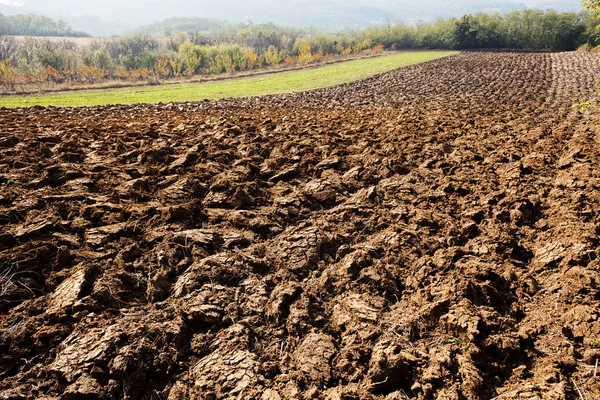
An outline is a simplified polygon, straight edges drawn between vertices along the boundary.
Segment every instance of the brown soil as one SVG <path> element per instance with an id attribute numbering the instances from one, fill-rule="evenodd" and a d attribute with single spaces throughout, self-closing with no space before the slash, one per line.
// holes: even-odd
<path id="1" fill-rule="evenodd" d="M 598 111 L 572 106 L 594 95 L 594 77 L 600 74 L 600 55 L 585 53 L 541 54 L 468 53 L 387 73 L 358 83 L 300 94 L 214 102 L 65 109 L 0 110 L 0 257 L 2 293 L 0 299 L 0 399 L 125 399 L 600 399 L 600 268 L 597 249 L 600 244 L 600 140 Z"/>

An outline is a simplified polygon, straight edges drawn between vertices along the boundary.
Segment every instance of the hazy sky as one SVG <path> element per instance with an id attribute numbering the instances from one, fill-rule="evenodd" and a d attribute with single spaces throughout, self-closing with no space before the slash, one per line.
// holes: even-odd
<path id="1" fill-rule="evenodd" d="M 580 0 L 402 0 L 396 1 L 386 0 L 246 0 L 69 0 L 0 0 L 0 12 L 10 14 L 20 12 L 43 14 L 56 18 L 63 18 L 76 29 L 93 32 L 97 25 L 109 23 L 117 30 L 123 30 L 175 16 L 192 16 L 240 21 L 269 22 L 299 26 L 317 26 L 338 29 L 346 27 L 356 28 L 387 21 L 396 22 L 430 21 L 439 17 L 460 16 L 467 13 L 486 12 L 505 12 L 530 7 L 574 11 L 581 10 Z M 94 16 L 98 19 L 82 18 Z"/>

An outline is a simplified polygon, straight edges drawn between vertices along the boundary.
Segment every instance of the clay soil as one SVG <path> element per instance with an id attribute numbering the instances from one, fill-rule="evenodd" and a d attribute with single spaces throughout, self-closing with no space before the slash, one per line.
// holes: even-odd
<path id="1" fill-rule="evenodd" d="M 364 81 L 300 94 L 212 102 L 64 109 L 0 109 L 0 399 L 332 399 L 600 399 L 600 262 L 600 142 L 598 109 L 574 105 L 593 98 L 600 69 L 600 55 L 586 53 L 539 54 L 467 53 L 383 74 Z"/>

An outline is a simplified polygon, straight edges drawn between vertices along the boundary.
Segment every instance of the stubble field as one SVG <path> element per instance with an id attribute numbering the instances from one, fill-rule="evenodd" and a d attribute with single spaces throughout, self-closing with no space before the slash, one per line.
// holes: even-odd
<path id="1" fill-rule="evenodd" d="M 466 53 L 389 72 L 363 81 L 305 93 L 211 102 L 84 108 L 0 109 L 0 399 L 125 399 L 591 399 L 600 397 L 598 362 L 600 358 L 600 268 L 597 249 L 600 244 L 600 120 L 597 109 L 576 104 L 595 98 L 595 80 L 600 74 L 600 56 L 590 53 Z"/>

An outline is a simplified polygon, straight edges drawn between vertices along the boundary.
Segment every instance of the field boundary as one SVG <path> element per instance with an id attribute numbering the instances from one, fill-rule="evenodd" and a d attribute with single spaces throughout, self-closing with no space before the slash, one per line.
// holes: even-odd
<path id="1" fill-rule="evenodd" d="M 216 82 L 269 75 L 280 73 L 316 69 L 325 66 L 359 60 L 370 59 L 398 54 L 423 52 L 423 50 L 408 50 L 406 51 L 387 51 L 376 54 L 362 55 L 354 57 L 352 56 L 305 65 L 300 65 L 289 67 L 271 67 L 258 70 L 219 74 L 215 76 L 207 75 L 198 75 L 188 78 L 184 77 L 161 79 L 156 83 L 148 80 L 140 81 L 125 81 L 111 80 L 94 84 L 82 85 L 77 85 L 65 87 L 58 86 L 51 86 L 42 90 L 8 91 L 4 89 L 0 90 L 0 95 L 5 96 L 41 95 L 52 93 L 72 92 L 79 91 L 131 88 L 153 86 L 188 84 L 211 82 Z M 447 50 L 439 50 L 435 49 L 425 51 L 434 51 L 447 52 Z"/>
<path id="2" fill-rule="evenodd" d="M 224 77 L 220 79 L 192 82 L 172 82 L 168 84 L 131 86 L 112 88 L 99 88 L 80 90 L 72 90 L 31 94 L 13 94 L 0 97 L 0 107 L 18 108 L 38 105 L 43 106 L 90 106 L 110 104 L 124 104 L 199 101 L 206 99 L 215 100 L 225 98 L 248 97 L 299 92 L 328 87 L 361 80 L 395 69 L 431 61 L 458 54 L 452 51 L 423 51 L 421 52 L 395 52 L 382 56 L 361 58 L 284 71 L 275 71 L 247 76 Z"/>

